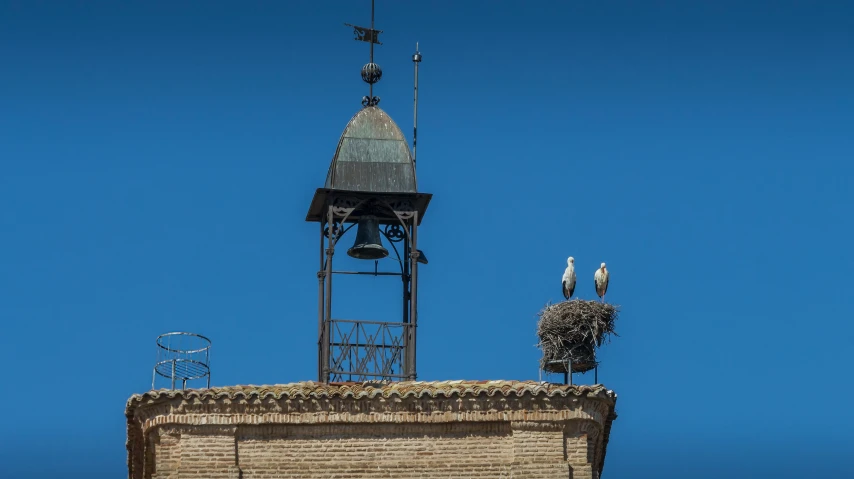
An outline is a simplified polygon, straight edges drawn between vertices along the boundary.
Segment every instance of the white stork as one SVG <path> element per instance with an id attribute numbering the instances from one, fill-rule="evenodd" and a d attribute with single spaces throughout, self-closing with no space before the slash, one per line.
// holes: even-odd
<path id="1" fill-rule="evenodd" d="M 606 268 L 606 264 L 603 262 L 598 270 L 597 268 L 594 276 L 595 288 L 597 295 L 601 298 L 604 304 L 604 297 L 606 293 L 608 287 L 609 279 L 609 273 Z"/>
<path id="2" fill-rule="evenodd" d="M 573 293 L 576 285 L 576 274 L 574 270 L 574 258 L 570 256 L 567 260 L 568 265 L 563 275 L 562 280 L 562 284 L 563 294 L 566 299 L 569 300 Z"/>

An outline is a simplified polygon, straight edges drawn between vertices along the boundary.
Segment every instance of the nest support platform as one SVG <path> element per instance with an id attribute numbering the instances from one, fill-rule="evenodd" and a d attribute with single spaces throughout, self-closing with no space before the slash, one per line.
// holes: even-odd
<path id="1" fill-rule="evenodd" d="M 614 324 L 618 316 L 618 306 L 594 301 L 575 299 L 548 305 L 539 313 L 538 329 L 539 347 L 544 353 L 539 365 L 543 371 L 554 373 L 583 373 L 595 369 L 598 365 L 596 358 L 596 349 L 609 339 L 611 334 L 616 335 Z"/>
<path id="2" fill-rule="evenodd" d="M 541 360 L 541 369 L 549 373 L 566 373 L 570 371 L 573 373 L 585 373 L 599 366 L 595 356 L 595 351 L 592 346 L 582 344 L 580 345 L 565 345 L 566 353 L 561 357 L 548 357 L 544 356 Z"/>

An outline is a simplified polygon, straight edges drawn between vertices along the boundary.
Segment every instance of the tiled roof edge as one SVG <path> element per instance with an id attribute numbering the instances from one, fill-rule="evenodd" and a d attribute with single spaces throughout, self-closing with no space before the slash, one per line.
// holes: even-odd
<path id="1" fill-rule="evenodd" d="M 430 396 L 437 397 L 494 395 L 512 396 L 532 395 L 589 397 L 603 399 L 612 402 L 616 401 L 616 394 L 601 385 L 567 385 L 530 381 L 407 381 L 386 384 L 368 383 L 336 383 L 326 384 L 314 382 L 305 382 L 276 385 L 254 385 L 218 387 L 207 389 L 175 390 L 161 389 L 131 396 L 127 404 L 128 414 L 134 407 L 144 403 L 158 402 L 178 398 L 185 399 L 245 399 L 255 397 L 262 399 L 272 398 L 279 399 L 284 397 L 305 399 L 314 398 L 358 398 L 390 397 L 395 396 L 401 398 Z"/>

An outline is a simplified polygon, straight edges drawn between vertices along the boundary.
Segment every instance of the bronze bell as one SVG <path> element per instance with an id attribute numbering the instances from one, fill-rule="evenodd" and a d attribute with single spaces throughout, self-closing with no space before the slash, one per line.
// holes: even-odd
<path id="1" fill-rule="evenodd" d="M 346 253 L 353 258 L 369 260 L 377 260 L 387 257 L 389 253 L 387 249 L 382 246 L 378 220 L 376 216 L 369 215 L 360 217 L 357 227 L 357 233 L 355 243 Z"/>

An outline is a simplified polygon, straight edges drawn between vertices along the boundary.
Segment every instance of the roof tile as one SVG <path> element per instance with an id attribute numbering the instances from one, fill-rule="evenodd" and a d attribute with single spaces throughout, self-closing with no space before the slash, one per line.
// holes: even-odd
<path id="1" fill-rule="evenodd" d="M 367 397 L 422 397 L 426 395 L 432 397 L 457 395 L 462 396 L 494 395 L 499 394 L 506 396 L 514 395 L 521 396 L 525 394 L 555 396 L 589 396 L 615 400 L 617 395 L 603 386 L 564 385 L 544 382 L 497 380 L 475 381 L 451 380 L 430 382 L 426 381 L 408 381 L 384 383 L 374 382 L 340 382 L 326 384 L 312 381 L 274 385 L 242 385 L 201 389 L 175 390 L 160 389 L 134 395 L 128 401 L 128 412 L 140 403 L 167 399 L 180 398 L 187 399 L 255 397 L 261 399 L 272 397 L 278 399 L 284 397 L 299 398 L 348 397 L 358 398 Z"/>

